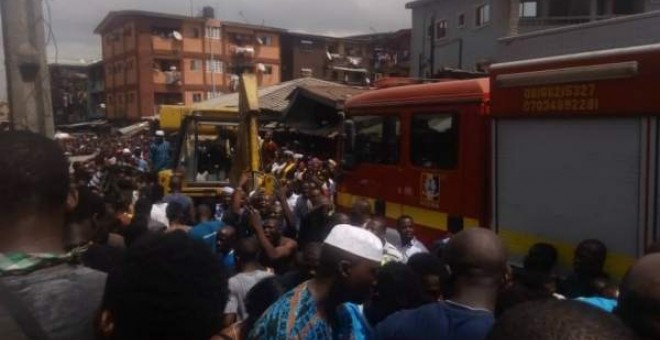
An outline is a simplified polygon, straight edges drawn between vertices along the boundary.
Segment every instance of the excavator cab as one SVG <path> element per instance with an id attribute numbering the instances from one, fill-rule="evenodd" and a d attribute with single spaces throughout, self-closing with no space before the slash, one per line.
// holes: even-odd
<path id="1" fill-rule="evenodd" d="M 273 177 L 263 173 L 260 156 L 260 146 L 258 134 L 258 116 L 260 111 L 258 101 L 256 79 L 253 75 L 242 75 L 239 97 L 239 110 L 232 108 L 204 109 L 191 109 L 185 114 L 181 115 L 181 121 L 173 155 L 173 169 L 161 174 L 160 181 L 169 190 L 169 180 L 173 175 L 183 178 L 182 193 L 194 198 L 211 198 L 220 196 L 223 186 L 237 186 L 242 173 L 250 172 L 249 188 L 253 190 L 259 187 L 270 193 L 275 190 L 276 182 Z"/>

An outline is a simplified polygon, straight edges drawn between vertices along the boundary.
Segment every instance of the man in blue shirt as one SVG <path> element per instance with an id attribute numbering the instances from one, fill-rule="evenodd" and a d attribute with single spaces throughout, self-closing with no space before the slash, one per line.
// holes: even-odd
<path id="1" fill-rule="evenodd" d="M 476 228 L 461 232 L 449 241 L 443 255 L 443 259 L 450 273 L 447 300 L 429 304 L 413 310 L 402 311 L 392 315 L 376 326 L 374 339 L 457 339 L 478 340 L 485 339 L 495 321 L 493 314 L 498 293 L 505 280 L 507 269 L 507 255 L 503 243 L 492 231 Z"/>
<path id="2" fill-rule="evenodd" d="M 154 143 L 151 144 L 150 151 L 151 160 L 153 169 L 156 173 L 168 168 L 170 166 L 171 158 L 171 150 L 170 143 L 164 140 L 164 132 L 161 130 L 157 130 L 154 140 Z"/>
<path id="3" fill-rule="evenodd" d="M 370 339 L 369 329 L 356 307 L 349 303 L 362 304 L 371 294 L 379 265 L 382 260 L 382 243 L 376 236 L 364 229 L 347 225 L 338 225 L 330 233 L 324 242 L 321 254 L 320 264 L 315 276 L 284 295 L 267 310 L 256 323 L 248 339 L 298 339 L 305 340 L 328 339 Z"/>
<path id="4" fill-rule="evenodd" d="M 237 231 L 235 227 L 228 225 L 220 229 L 216 234 L 216 244 L 215 249 L 220 261 L 225 267 L 229 273 L 233 273 L 235 268 L 235 257 L 234 250 L 238 239 L 237 235 Z"/>
<path id="5" fill-rule="evenodd" d="M 211 250 L 215 253 L 216 239 L 216 232 L 223 226 L 222 222 L 218 221 L 213 218 L 213 214 L 209 205 L 205 204 L 200 204 L 197 208 L 198 219 L 199 223 L 191 229 L 188 233 L 190 237 L 201 241 L 208 245 Z"/>

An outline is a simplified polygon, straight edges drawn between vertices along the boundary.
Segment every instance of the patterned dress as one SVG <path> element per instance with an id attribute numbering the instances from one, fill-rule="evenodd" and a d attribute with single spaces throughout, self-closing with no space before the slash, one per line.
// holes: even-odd
<path id="1" fill-rule="evenodd" d="M 355 314 L 355 309 L 346 303 L 337 308 L 338 324 L 337 329 L 332 329 L 329 323 L 320 316 L 316 303 L 305 282 L 284 295 L 269 308 L 255 324 L 253 329 L 248 339 L 305 339 L 313 340 L 318 339 L 353 339 L 358 340 L 367 338 L 367 329 L 362 318 Z"/>

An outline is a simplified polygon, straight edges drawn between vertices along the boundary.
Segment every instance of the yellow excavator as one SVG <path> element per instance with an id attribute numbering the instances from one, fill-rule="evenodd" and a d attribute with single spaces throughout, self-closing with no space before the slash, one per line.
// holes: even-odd
<path id="1" fill-rule="evenodd" d="M 178 124 L 178 132 L 173 153 L 173 168 L 159 173 L 160 182 L 168 190 L 171 177 L 177 176 L 182 179 L 182 193 L 198 199 L 219 197 L 224 187 L 237 185 L 242 173 L 247 172 L 251 173 L 250 189 L 261 187 L 268 192 L 273 192 L 275 183 L 274 178 L 262 172 L 259 136 L 258 135 L 258 117 L 260 112 L 256 76 L 249 74 L 243 74 L 240 81 L 238 109 L 230 107 L 207 108 L 165 107 L 161 109 L 161 129 L 172 132 Z"/>

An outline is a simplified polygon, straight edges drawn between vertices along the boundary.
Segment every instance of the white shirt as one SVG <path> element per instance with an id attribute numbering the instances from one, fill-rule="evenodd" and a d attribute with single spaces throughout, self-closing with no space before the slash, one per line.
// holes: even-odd
<path id="1" fill-rule="evenodd" d="M 293 211 L 296 205 L 296 202 L 300 196 L 294 193 L 290 196 L 292 197 L 287 198 L 287 203 L 291 211 Z"/>
<path id="2" fill-rule="evenodd" d="M 152 205 L 152 208 L 150 214 L 149 229 L 153 231 L 161 230 L 165 229 L 169 226 L 169 222 L 166 214 L 166 210 L 168 203 L 157 203 Z"/>
<path id="3" fill-rule="evenodd" d="M 418 253 L 427 253 L 429 252 L 427 248 L 419 241 L 415 238 L 413 238 L 410 245 L 401 247 L 400 251 L 404 255 L 405 259 L 406 263 L 410 257 Z"/>
<path id="4" fill-rule="evenodd" d="M 404 263 L 405 262 L 405 258 L 403 254 L 396 247 L 390 243 L 386 241 L 383 247 L 383 264 L 390 262 L 400 262 Z"/>

